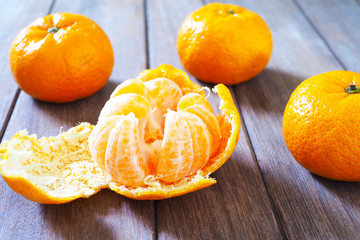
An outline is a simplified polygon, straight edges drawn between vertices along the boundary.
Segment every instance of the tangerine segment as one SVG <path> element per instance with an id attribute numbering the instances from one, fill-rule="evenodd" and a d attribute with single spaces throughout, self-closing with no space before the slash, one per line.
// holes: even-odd
<path id="1" fill-rule="evenodd" d="M 108 140 L 105 156 L 105 168 L 115 182 L 129 186 L 140 186 L 144 185 L 144 179 L 149 173 L 146 161 L 143 157 L 142 152 L 140 148 L 141 144 L 139 128 L 139 121 L 132 112 L 129 115 L 120 117 L 115 126 L 111 131 Z"/>
<path id="2" fill-rule="evenodd" d="M 142 96 L 138 94 L 134 93 L 127 93 L 115 97 L 108 100 L 103 108 L 100 113 L 99 118 L 99 122 L 108 117 L 114 115 L 127 115 L 133 112 L 138 119 L 139 117 L 140 124 L 144 125 L 147 120 L 151 107 L 148 101 Z"/>
<path id="3" fill-rule="evenodd" d="M 179 100 L 183 95 L 181 90 L 178 85 L 174 82 L 166 78 L 158 78 L 145 82 L 144 85 L 148 91 L 149 99 L 151 106 L 151 111 L 148 122 L 145 129 L 145 139 L 147 142 L 152 141 L 163 138 L 163 132 L 165 120 L 164 115 L 166 113 L 167 109 L 176 110 L 176 106 Z"/>
<path id="4" fill-rule="evenodd" d="M 203 92 L 201 87 L 193 83 L 185 72 L 175 68 L 170 65 L 166 64 L 161 64 L 158 68 L 154 69 L 150 69 L 142 71 L 136 78 L 138 80 L 145 82 L 158 78 L 165 78 L 169 79 L 173 81 L 179 86 L 182 91 L 183 95 L 185 95 L 192 92 L 201 94 L 201 95 L 205 96 L 205 93 Z"/>
<path id="5" fill-rule="evenodd" d="M 161 148 L 159 155 L 158 163 L 157 168 L 157 174 L 160 178 L 162 180 L 166 182 L 173 182 L 178 181 L 182 179 L 187 176 L 191 168 L 194 158 L 193 145 L 192 141 L 191 130 L 187 122 L 183 116 L 179 113 L 169 110 L 166 116 L 164 133 L 164 137 L 162 141 Z"/>
<path id="6" fill-rule="evenodd" d="M 172 110 L 176 110 L 177 103 L 178 103 L 180 99 L 183 95 L 181 90 L 179 86 L 173 81 L 166 78 L 158 78 L 151 80 L 144 83 L 149 92 L 149 96 L 150 102 L 153 108 L 162 109 L 165 113 L 168 108 Z"/>
<path id="7" fill-rule="evenodd" d="M 127 93 L 135 93 L 148 99 L 147 94 L 147 89 L 143 82 L 135 79 L 130 79 L 123 82 L 119 85 L 116 88 L 112 93 L 110 97 L 111 98 Z"/>
<path id="8" fill-rule="evenodd" d="M 104 171 L 105 169 L 105 154 L 107 146 L 109 136 L 111 131 L 115 126 L 118 121 L 118 120 L 122 117 L 118 115 L 114 115 L 106 118 L 95 126 L 89 137 L 89 141 L 90 151 L 93 158 Z"/>
<path id="9" fill-rule="evenodd" d="M 220 129 L 218 121 L 215 116 L 215 115 L 211 113 L 204 107 L 200 105 L 193 105 L 195 106 L 190 106 L 183 110 L 182 111 L 191 113 L 198 116 L 205 122 L 208 129 L 211 134 L 211 140 L 212 144 L 211 155 L 212 156 L 217 153 L 221 142 L 221 138 L 222 138 Z"/>
<path id="10" fill-rule="evenodd" d="M 197 93 L 189 93 L 182 97 L 179 101 L 177 107 L 178 110 L 183 110 L 190 106 L 197 105 L 201 105 L 205 107 L 210 113 L 214 114 L 214 111 L 212 107 L 205 97 Z"/>
<path id="11" fill-rule="evenodd" d="M 200 117 L 205 123 L 211 134 L 211 141 L 212 145 L 211 152 L 212 157 L 217 151 L 219 147 L 221 140 L 221 134 L 219 124 L 214 114 L 214 112 L 210 104 L 206 99 L 206 98 L 198 94 L 190 93 L 181 98 L 179 102 L 177 107 L 178 111 L 183 111 L 191 113 Z"/>
<path id="12" fill-rule="evenodd" d="M 193 147 L 194 159 L 190 171 L 187 175 L 192 175 L 202 168 L 210 158 L 210 154 L 212 147 L 211 135 L 206 125 L 203 120 L 199 117 L 193 114 L 185 112 L 182 112 L 181 114 L 187 122 L 190 128 Z"/>

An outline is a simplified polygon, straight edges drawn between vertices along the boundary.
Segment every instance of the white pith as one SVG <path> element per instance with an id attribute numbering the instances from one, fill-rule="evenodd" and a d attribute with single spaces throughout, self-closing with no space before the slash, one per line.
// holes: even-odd
<path id="1" fill-rule="evenodd" d="M 0 171 L 3 176 L 9 176 L 13 177 L 18 176 L 29 181 L 39 189 L 47 193 L 50 197 L 63 198 L 75 196 L 90 196 L 101 189 L 108 186 L 110 179 L 98 166 L 94 161 L 89 153 L 87 141 L 89 135 L 92 129 L 91 124 L 84 123 L 56 137 L 37 139 L 36 135 L 28 136 L 26 130 L 18 132 L 15 138 L 10 141 L 2 143 L 2 148 L 6 147 L 6 152 L 0 162 Z"/>

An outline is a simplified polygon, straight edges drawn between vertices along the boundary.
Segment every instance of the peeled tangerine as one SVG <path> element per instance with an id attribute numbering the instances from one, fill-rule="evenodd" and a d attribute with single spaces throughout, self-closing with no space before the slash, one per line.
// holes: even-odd
<path id="1" fill-rule="evenodd" d="M 20 131 L 9 141 L 3 142 L 0 146 L 0 172 L 8 185 L 28 199 L 41 203 L 64 203 L 82 197 L 89 197 L 103 188 L 110 188 L 120 194 L 135 199 L 162 199 L 181 195 L 215 184 L 216 180 L 208 176 L 225 163 L 232 153 L 238 140 L 240 128 L 240 118 L 229 91 L 224 85 L 220 84 L 213 89 L 220 97 L 220 115 L 216 116 L 202 89 L 193 83 L 185 73 L 168 65 L 161 65 L 157 69 L 144 71 L 138 75 L 136 79 L 127 80 L 117 87 L 101 111 L 97 124 L 93 126 L 87 123 L 83 123 L 55 137 L 37 139 L 35 135 L 29 136 L 26 131 Z"/>

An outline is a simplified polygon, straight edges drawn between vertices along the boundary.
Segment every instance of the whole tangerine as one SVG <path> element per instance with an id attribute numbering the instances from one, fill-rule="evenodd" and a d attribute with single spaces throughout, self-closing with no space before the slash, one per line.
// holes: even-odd
<path id="1" fill-rule="evenodd" d="M 112 47 L 109 39 L 102 29 L 92 20 L 85 16 L 71 13 L 55 13 L 37 19 L 18 33 L 13 42 L 10 50 L 9 59 L 10 67 L 15 80 L 19 84 L 20 88 L 33 97 L 39 100 L 59 103 L 68 102 L 87 97 L 95 93 L 105 85 L 112 72 L 114 61 L 114 56 Z"/>
<path id="2" fill-rule="evenodd" d="M 272 50 L 272 41 L 271 32 L 261 17 L 255 13 L 236 5 L 217 3 L 211 3 L 196 10 L 186 17 L 182 24 L 178 33 L 177 42 L 177 47 L 180 58 L 185 69 L 197 78 L 207 82 L 229 84 L 227 85 L 237 84 L 248 80 L 260 73 L 266 66 L 269 61 Z"/>
<path id="3" fill-rule="evenodd" d="M 285 109 L 283 120 L 283 133 L 286 145 L 296 160 L 305 168 L 311 172 L 326 178 L 343 181 L 360 181 L 360 162 L 357 154 L 360 144 L 360 137 L 356 129 L 360 122 L 359 111 L 360 113 L 360 74 L 348 71 L 333 71 L 314 76 L 302 82 L 293 92 Z"/>

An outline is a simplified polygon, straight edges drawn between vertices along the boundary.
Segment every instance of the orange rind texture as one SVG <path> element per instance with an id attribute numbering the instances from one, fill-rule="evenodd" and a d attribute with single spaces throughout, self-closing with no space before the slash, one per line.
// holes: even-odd
<path id="1" fill-rule="evenodd" d="M 37 19 L 18 33 L 13 42 L 9 54 L 9 62 L 11 71 L 15 80 L 23 91 L 35 98 L 42 101 L 61 103 L 73 101 L 87 97 L 93 94 L 102 88 L 106 83 L 111 75 L 114 63 L 114 55 L 111 43 L 105 32 L 94 21 L 83 15 L 71 13 L 54 13 Z M 58 29 L 54 32 L 49 32 L 49 29 Z"/>
<path id="2" fill-rule="evenodd" d="M 190 74 L 203 81 L 214 83 L 222 83 L 228 85 L 234 85 L 248 80 L 259 74 L 266 66 L 269 62 L 272 50 L 272 38 L 270 30 L 262 18 L 257 14 L 242 7 L 232 4 L 214 3 L 210 3 L 201 7 L 188 15 L 184 20 L 178 32 L 177 41 L 177 48 L 180 59 L 184 67 Z"/>
<path id="3" fill-rule="evenodd" d="M 135 79 L 127 80 L 116 88 L 101 112 L 96 126 L 83 123 L 55 137 L 37 139 L 34 135 L 28 136 L 26 131 L 20 131 L 9 141 L 3 142 L 0 146 L 0 172 L 6 182 L 17 192 L 32 201 L 48 204 L 64 203 L 78 198 L 91 196 L 103 188 L 109 188 L 118 193 L 127 197 L 140 200 L 153 199 L 163 199 L 183 195 L 215 184 L 216 180 L 208 176 L 223 165 L 233 152 L 239 136 L 240 126 L 240 117 L 229 90 L 222 84 L 215 86 L 213 90 L 220 98 L 220 115 L 215 117 L 212 107 L 207 101 L 201 88 L 192 82 L 185 73 L 168 65 L 161 65 L 157 69 L 144 71 Z M 55 188 L 53 182 L 45 182 L 49 174 L 64 179 Z M 26 153 L 22 158 L 20 166 L 18 158 L 19 152 Z M 183 146 L 175 140 L 189 141 Z M 59 162 L 63 162 L 60 172 L 57 167 Z M 177 103 L 174 104 L 168 99 L 172 99 Z M 177 130 L 179 124 L 184 127 Z M 68 176 L 76 176 L 72 180 Z"/>
<path id="4" fill-rule="evenodd" d="M 360 119 L 358 114 L 360 111 L 360 93 L 348 93 L 346 89 L 353 83 L 356 87 L 360 87 L 360 74 L 355 72 L 340 70 L 336 70 L 313 76 L 305 80 L 293 91 L 285 108 L 283 119 L 283 134 L 286 145 L 296 161 L 300 163 L 303 167 L 313 173 L 326 178 L 341 181 L 349 181 L 360 182 L 360 162 L 357 154 L 360 144 L 360 138 L 358 133 L 355 129 L 360 125 Z"/>

